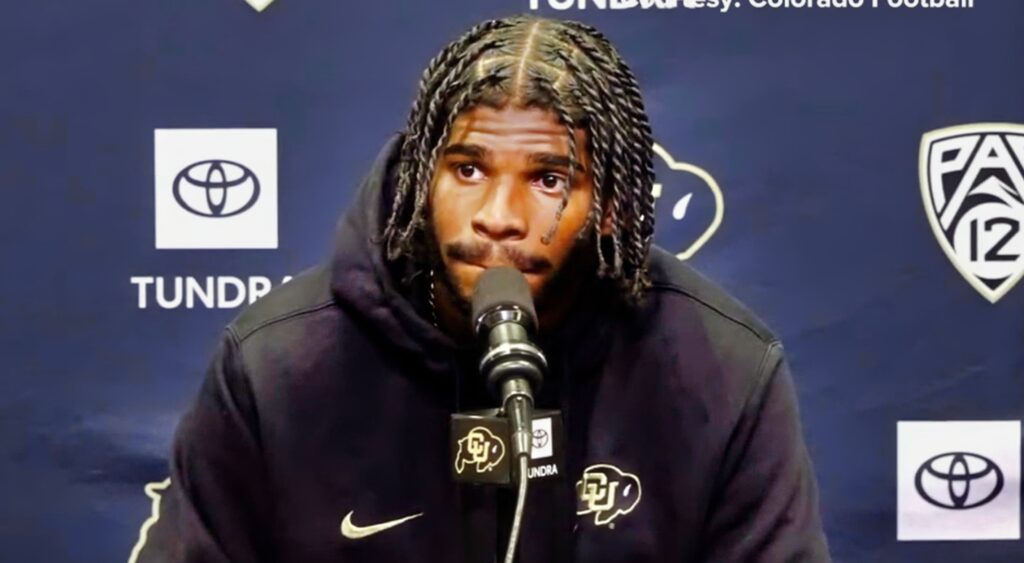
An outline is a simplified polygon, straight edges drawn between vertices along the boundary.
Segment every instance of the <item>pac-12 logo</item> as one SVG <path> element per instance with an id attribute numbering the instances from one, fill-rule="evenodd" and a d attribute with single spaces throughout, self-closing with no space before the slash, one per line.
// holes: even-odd
<path id="1" fill-rule="evenodd" d="M 578 502 L 577 515 L 594 514 L 594 525 L 614 527 L 613 522 L 617 517 L 631 513 L 640 502 L 642 492 L 639 479 L 636 475 L 625 472 L 610 464 L 598 464 L 587 467 L 584 471 L 582 477 L 576 484 Z"/>
<path id="2" fill-rule="evenodd" d="M 935 130 L 924 135 L 920 146 L 919 169 L 922 196 L 929 221 L 941 247 L 965 279 L 993 304 L 1006 294 L 1024 275 L 1024 168 L 1024 125 L 1008 124 L 973 124 Z"/>
<path id="3" fill-rule="evenodd" d="M 482 426 L 473 427 L 463 438 L 458 440 L 458 449 L 455 461 L 455 471 L 461 475 L 468 465 L 475 465 L 474 469 L 475 473 L 485 473 L 494 469 L 503 458 L 506 450 L 504 442 L 488 429 Z"/>

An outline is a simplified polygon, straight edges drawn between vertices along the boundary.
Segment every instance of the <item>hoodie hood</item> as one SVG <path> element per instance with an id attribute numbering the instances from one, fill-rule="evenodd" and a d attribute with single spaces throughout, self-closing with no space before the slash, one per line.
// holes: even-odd
<path id="1" fill-rule="evenodd" d="M 422 315 L 418 307 L 422 306 L 425 296 L 418 296 L 418 292 L 401 286 L 393 268 L 387 264 L 380 238 L 388 214 L 385 202 L 392 201 L 402 136 L 396 133 L 385 142 L 369 171 L 363 178 L 351 205 L 338 222 L 331 261 L 331 289 L 335 297 L 350 313 L 360 317 L 397 347 L 423 357 L 430 371 L 443 371 L 448 364 L 445 358 L 458 349 L 455 343 Z"/>

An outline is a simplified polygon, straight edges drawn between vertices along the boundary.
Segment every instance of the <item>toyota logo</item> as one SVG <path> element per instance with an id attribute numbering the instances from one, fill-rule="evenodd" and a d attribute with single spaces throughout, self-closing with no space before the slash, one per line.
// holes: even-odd
<path id="1" fill-rule="evenodd" d="M 937 455 L 925 461 L 917 471 L 915 477 L 915 486 L 921 497 L 931 504 L 942 508 L 953 509 L 968 509 L 985 505 L 998 496 L 1004 485 L 1004 477 L 1002 471 L 992 460 L 977 454 L 962 452 L 953 452 Z"/>
<path id="2" fill-rule="evenodd" d="M 548 432 L 543 429 L 537 429 L 532 431 L 532 447 L 536 449 L 544 448 L 548 444 L 549 440 L 549 436 Z"/>
<path id="3" fill-rule="evenodd" d="M 257 176 L 249 169 L 240 163 L 224 160 L 206 160 L 191 164 L 178 173 L 173 182 L 173 195 L 179 206 L 189 212 L 199 216 L 221 218 L 228 217 L 240 214 L 251 208 L 259 198 L 260 186 Z"/>

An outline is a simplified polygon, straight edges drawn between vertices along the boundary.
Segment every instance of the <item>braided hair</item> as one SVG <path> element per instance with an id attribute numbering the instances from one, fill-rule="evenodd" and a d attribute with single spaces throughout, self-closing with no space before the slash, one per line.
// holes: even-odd
<path id="1" fill-rule="evenodd" d="M 521 15 L 482 22 L 442 49 L 425 68 L 404 132 L 394 200 L 382 236 L 388 260 L 406 257 L 421 265 L 428 260 L 428 214 L 425 208 L 439 155 L 446 145 L 454 121 L 463 112 L 479 104 L 499 109 L 509 103 L 552 110 L 565 127 L 570 149 L 569 186 L 579 163 L 576 153 L 576 128 L 585 130 L 594 183 L 594 201 L 579 237 L 592 236 L 596 248 L 598 276 L 613 279 L 627 301 L 638 302 L 650 284 L 646 263 L 654 228 L 654 197 L 653 138 L 636 78 L 606 37 L 592 27 L 582 23 Z M 566 189 L 551 230 L 541 239 L 548 244 L 569 197 Z M 609 215 L 612 232 L 603 236 L 600 222 L 605 213 Z"/>

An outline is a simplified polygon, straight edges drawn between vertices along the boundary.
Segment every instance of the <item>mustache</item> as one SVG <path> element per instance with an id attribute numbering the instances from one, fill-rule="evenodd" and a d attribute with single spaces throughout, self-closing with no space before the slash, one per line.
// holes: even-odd
<path id="1" fill-rule="evenodd" d="M 493 258 L 497 258 L 521 271 L 532 272 L 541 272 L 551 268 L 551 262 L 542 256 L 528 254 L 518 248 L 480 241 L 454 241 L 443 245 L 443 251 L 445 255 L 452 259 L 479 264 Z"/>

